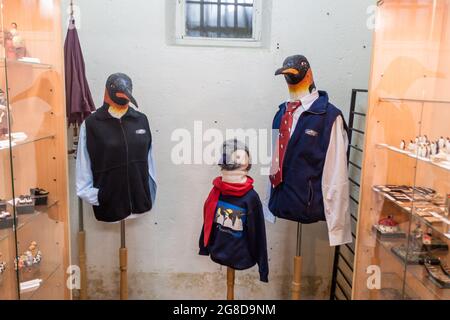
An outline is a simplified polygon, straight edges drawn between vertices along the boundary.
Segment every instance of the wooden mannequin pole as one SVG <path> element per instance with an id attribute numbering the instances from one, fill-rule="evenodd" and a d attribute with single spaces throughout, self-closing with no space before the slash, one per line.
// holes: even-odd
<path id="1" fill-rule="evenodd" d="M 83 202 L 81 198 L 78 199 L 79 217 L 79 223 L 78 244 L 79 254 L 80 280 L 80 300 L 87 300 L 87 277 L 86 254 L 86 237 L 84 229 L 83 208 Z"/>
<path id="2" fill-rule="evenodd" d="M 302 260 L 302 247 L 301 249 L 302 243 L 302 226 L 299 222 L 298 224 L 297 235 L 297 244 L 296 255 L 294 258 L 294 275 L 292 285 L 292 300 L 300 300 L 301 298 L 301 282 Z"/>
<path id="3" fill-rule="evenodd" d="M 234 294 L 235 276 L 235 270 L 231 268 L 228 267 L 227 270 L 227 300 L 234 300 Z"/>
<path id="4" fill-rule="evenodd" d="M 119 249 L 120 271 L 120 300 L 128 300 L 128 294 L 127 271 L 127 256 L 126 239 L 125 220 L 121 221 L 121 248 Z"/>

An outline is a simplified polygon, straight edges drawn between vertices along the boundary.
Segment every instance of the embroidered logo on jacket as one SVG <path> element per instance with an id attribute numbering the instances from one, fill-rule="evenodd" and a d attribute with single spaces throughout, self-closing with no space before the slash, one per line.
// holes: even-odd
<path id="1" fill-rule="evenodd" d="M 146 130 L 144 129 L 138 129 L 140 130 L 136 130 L 136 134 L 141 135 L 145 134 L 146 132 Z"/>
<path id="2" fill-rule="evenodd" d="M 306 131 L 305 129 L 305 133 L 308 135 L 315 137 L 319 135 L 317 131 L 311 129 L 307 129 Z"/>
<path id="3" fill-rule="evenodd" d="M 225 202 L 219 200 L 216 212 L 215 223 L 217 223 L 220 231 L 231 234 L 234 238 L 242 238 L 245 224 L 247 219 L 247 213 L 245 209 L 241 208 Z"/>

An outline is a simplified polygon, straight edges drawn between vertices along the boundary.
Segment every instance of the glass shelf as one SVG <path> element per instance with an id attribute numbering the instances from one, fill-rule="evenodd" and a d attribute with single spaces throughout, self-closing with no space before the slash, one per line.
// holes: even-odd
<path id="1" fill-rule="evenodd" d="M 422 287 L 428 291 L 431 295 L 440 299 L 450 299 L 450 289 L 441 289 L 430 280 L 424 265 L 419 265 L 407 264 L 407 273 L 420 283 Z M 393 259 L 399 263 L 401 268 L 403 268 L 405 263 L 401 258 L 397 256 L 392 252 L 392 248 L 397 246 L 403 242 L 404 243 L 407 241 L 404 239 L 400 239 L 396 240 L 394 239 L 386 240 L 382 239 L 373 232 L 371 234 L 372 237 L 376 238 L 377 243 L 381 245 L 381 246 Z M 433 252 L 433 255 L 439 256 L 439 254 Z M 447 254 L 445 252 L 444 256 Z"/>
<path id="2" fill-rule="evenodd" d="M 387 145 L 388 144 L 380 144 L 382 143 L 375 145 L 378 147 L 376 148 L 385 149 L 407 156 L 425 163 L 427 163 L 445 170 L 450 171 L 450 161 L 435 162 L 428 158 L 421 157 L 415 154 L 408 151 L 402 150 L 402 149 Z"/>
<path id="3" fill-rule="evenodd" d="M 33 138 L 27 138 L 24 140 L 19 141 L 15 142 L 13 141 L 14 145 L 13 143 L 12 148 L 14 148 L 29 144 L 37 142 L 44 140 L 50 139 L 54 139 L 56 136 L 55 134 L 47 134 L 49 135 L 44 135 L 39 137 Z M 4 150 L 8 150 L 10 149 L 9 145 L 8 147 L 1 147 L 0 145 L 0 151 Z M 9 141 L 7 140 L 2 140 L 5 141 Z"/>
<path id="4" fill-rule="evenodd" d="M 435 100 L 425 99 L 405 98 L 404 98 L 384 97 L 378 99 L 381 102 L 408 102 L 423 103 L 427 103 L 446 104 L 450 104 L 450 101 L 444 100 Z"/>
<path id="5" fill-rule="evenodd" d="M 31 214 L 22 215 L 18 215 L 17 218 L 18 223 L 17 224 L 17 230 L 19 230 L 33 221 L 38 217 L 43 214 L 47 212 L 50 209 L 58 204 L 58 200 L 53 200 L 49 199 L 49 204 L 46 206 L 36 206 L 36 208 L 35 213 Z M 11 228 L 10 229 L 6 229 L 0 230 L 0 242 L 6 239 L 11 236 L 14 236 L 14 230 L 15 229 Z"/>
<path id="6" fill-rule="evenodd" d="M 44 259 L 41 263 L 40 268 L 41 271 L 37 277 L 37 279 L 39 279 L 43 281 L 39 284 L 41 285 L 35 289 L 30 291 L 20 292 L 20 296 L 21 300 L 30 300 L 39 293 L 39 292 L 52 277 L 57 273 L 58 269 L 60 269 L 61 265 L 62 264 L 51 263 L 47 263 L 43 262 L 45 261 Z"/>
<path id="7" fill-rule="evenodd" d="M 22 66 L 29 67 L 35 69 L 44 69 L 46 70 L 53 69 L 53 65 L 38 62 L 24 61 L 16 60 L 6 59 L 6 66 L 11 67 L 18 66 Z M 5 67 L 5 62 L 4 59 L 0 65 L 0 67 Z"/>
<path id="8" fill-rule="evenodd" d="M 414 204 L 412 202 L 412 207 L 406 207 L 402 206 L 399 202 L 392 198 L 387 194 L 381 191 L 374 187 L 373 186 L 373 191 L 377 194 L 381 195 L 385 199 L 392 203 L 398 208 L 404 212 L 405 212 L 412 216 L 419 221 L 423 223 L 428 227 L 429 227 L 440 235 L 445 237 L 446 239 L 450 239 L 450 220 L 445 217 L 441 216 L 442 224 L 434 225 L 430 223 L 423 218 L 416 214 L 414 212 L 413 208 Z"/>

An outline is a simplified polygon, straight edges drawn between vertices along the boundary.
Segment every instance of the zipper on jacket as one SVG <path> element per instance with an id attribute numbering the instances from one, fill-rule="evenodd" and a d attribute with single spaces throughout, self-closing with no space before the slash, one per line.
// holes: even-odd
<path id="1" fill-rule="evenodd" d="M 310 191 L 308 206 L 311 206 L 312 202 L 314 198 L 314 190 L 312 185 L 312 181 L 310 179 L 309 182 L 309 190 L 310 188 L 309 193 Z"/>
<path id="2" fill-rule="evenodd" d="M 130 214 L 133 213 L 133 207 L 131 197 L 131 190 L 129 176 L 129 149 L 128 142 L 127 140 L 125 131 L 123 126 L 122 119 L 119 119 L 119 121 L 123 136 L 125 144 L 126 150 L 126 171 L 127 181 L 128 193 L 130 208 Z"/>

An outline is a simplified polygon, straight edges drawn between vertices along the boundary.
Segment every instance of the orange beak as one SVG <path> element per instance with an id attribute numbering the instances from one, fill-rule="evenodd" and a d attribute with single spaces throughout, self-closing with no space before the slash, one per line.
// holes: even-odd
<path id="1" fill-rule="evenodd" d="M 289 74 L 292 75 L 298 75 L 300 72 L 297 70 L 293 68 L 281 68 L 276 71 L 275 75 L 281 75 L 281 74 L 285 75 Z"/>
<path id="2" fill-rule="evenodd" d="M 117 94 L 116 92 L 116 97 L 121 98 L 123 98 L 129 101 L 130 101 L 130 100 L 127 95 L 123 94 L 125 93 L 118 92 Z"/>

